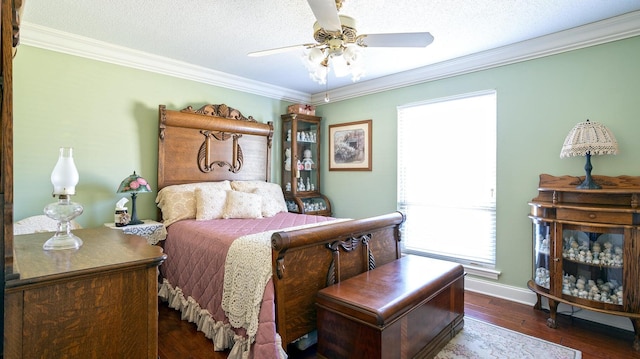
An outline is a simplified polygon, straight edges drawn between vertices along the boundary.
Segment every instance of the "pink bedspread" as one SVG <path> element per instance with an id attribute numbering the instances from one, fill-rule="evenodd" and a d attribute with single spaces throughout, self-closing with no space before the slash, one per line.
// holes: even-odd
<path id="1" fill-rule="evenodd" d="M 215 321 L 228 322 L 224 312 L 221 308 L 225 261 L 229 248 L 234 240 L 244 235 L 294 227 L 307 224 L 325 222 L 334 218 L 282 212 L 273 217 L 258 219 L 222 219 L 205 221 L 183 220 L 170 225 L 167 229 L 168 235 L 163 246 L 168 259 L 160 266 L 162 276 L 175 288 L 180 288 L 185 298 L 192 297 L 202 309 L 206 309 Z M 252 348 L 250 357 L 261 358 L 279 358 L 279 344 L 276 339 L 274 289 L 270 280 L 265 289 L 259 317 L 259 324 L 255 343 Z M 244 335 L 244 331 L 236 330 L 237 334 Z"/>

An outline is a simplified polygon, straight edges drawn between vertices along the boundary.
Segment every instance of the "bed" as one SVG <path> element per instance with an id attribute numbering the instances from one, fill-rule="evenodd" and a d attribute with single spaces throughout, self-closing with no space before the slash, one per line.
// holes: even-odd
<path id="1" fill-rule="evenodd" d="M 168 234 L 163 246 L 168 257 L 161 267 L 161 282 L 159 296 L 182 313 L 182 318 L 194 322 L 212 341 L 215 350 L 229 350 L 229 358 L 269 358 L 286 357 L 287 344 L 303 339 L 316 328 L 315 298 L 318 290 L 376 267 L 400 258 L 400 226 L 404 220 L 403 214 L 397 212 L 361 219 L 343 219 L 287 213 L 280 187 L 270 181 L 273 132 L 273 124 L 259 122 L 224 104 L 217 105 L 209 104 L 196 109 L 170 110 L 163 105 L 159 107 L 158 177 L 158 206 Z"/>

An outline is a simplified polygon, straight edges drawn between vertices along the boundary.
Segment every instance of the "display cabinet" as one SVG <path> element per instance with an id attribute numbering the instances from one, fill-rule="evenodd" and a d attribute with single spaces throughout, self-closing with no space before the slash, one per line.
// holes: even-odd
<path id="1" fill-rule="evenodd" d="M 583 178 L 567 176 L 558 177 L 544 174 L 540 176 L 538 195 L 530 203 L 530 215 L 533 225 L 533 277 L 528 283 L 528 287 L 537 294 L 536 308 L 541 309 L 541 297 L 546 297 L 549 303 L 550 317 L 547 322 L 548 327 L 556 328 L 557 306 L 562 303 L 602 313 L 625 316 L 631 319 L 635 332 L 634 349 L 640 352 L 640 270 L 640 205 L 640 177 L 622 176 L 616 177 L 592 176 L 603 189 L 577 189 Z"/>
<path id="2" fill-rule="evenodd" d="M 290 113 L 281 116 L 282 122 L 282 142 L 283 146 L 282 175 L 282 187 L 289 212 L 330 216 L 332 212 L 329 199 L 320 192 L 320 166 L 321 162 L 320 149 L 320 127 L 321 117 L 300 114 Z"/>

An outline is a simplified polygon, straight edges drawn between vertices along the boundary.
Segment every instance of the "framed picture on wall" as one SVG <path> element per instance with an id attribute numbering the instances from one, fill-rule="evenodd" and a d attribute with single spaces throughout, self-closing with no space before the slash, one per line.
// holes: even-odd
<path id="1" fill-rule="evenodd" d="M 372 119 L 366 120 L 339 124 L 329 125 L 329 171 L 372 171 Z"/>

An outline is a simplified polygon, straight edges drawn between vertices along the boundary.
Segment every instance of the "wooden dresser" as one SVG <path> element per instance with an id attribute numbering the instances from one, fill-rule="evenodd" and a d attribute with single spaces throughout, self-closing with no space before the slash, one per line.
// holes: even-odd
<path id="1" fill-rule="evenodd" d="M 126 234 L 121 231 L 102 227 L 72 231 L 85 242 L 79 250 L 44 251 L 41 246 L 53 233 L 42 233 L 14 236 L 14 268 L 20 278 L 7 281 L 5 296 L 5 306 L 4 358 L 157 358 L 158 330 L 157 268 L 166 257 L 159 246 L 149 245 L 144 237 Z"/>

